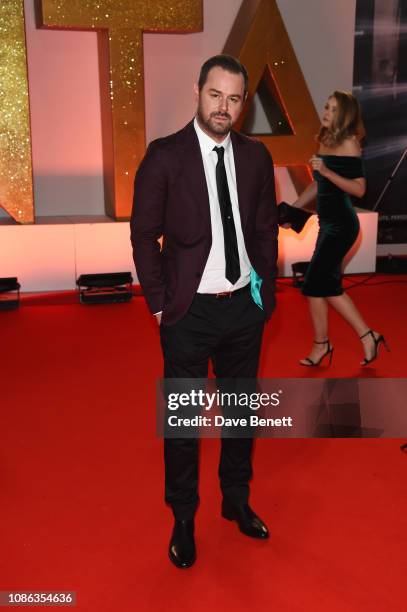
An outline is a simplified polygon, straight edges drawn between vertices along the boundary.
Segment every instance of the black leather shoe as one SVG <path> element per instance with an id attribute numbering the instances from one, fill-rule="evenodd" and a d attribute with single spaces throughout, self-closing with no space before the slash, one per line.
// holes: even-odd
<path id="1" fill-rule="evenodd" d="M 194 537 L 194 520 L 176 520 L 174 526 L 169 546 L 169 559 L 179 568 L 188 568 L 192 566 L 196 559 L 196 551 Z"/>
<path id="2" fill-rule="evenodd" d="M 256 538 L 265 539 L 269 538 L 269 533 L 267 527 L 263 522 L 253 511 L 248 504 L 237 505 L 233 505 L 223 499 L 222 506 L 222 517 L 228 520 L 234 520 L 236 521 L 241 532 L 251 537 Z"/>

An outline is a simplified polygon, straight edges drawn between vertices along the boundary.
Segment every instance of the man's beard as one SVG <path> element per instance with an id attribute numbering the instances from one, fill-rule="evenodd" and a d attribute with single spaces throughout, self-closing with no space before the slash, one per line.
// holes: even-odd
<path id="1" fill-rule="evenodd" d="M 202 112 L 199 104 L 197 111 L 197 116 L 201 125 L 205 127 L 207 132 L 214 135 L 227 135 L 231 129 L 232 125 L 232 121 L 230 116 L 228 113 L 214 112 L 210 114 L 206 119 Z M 228 120 L 218 124 L 215 120 L 218 116 L 226 117 Z"/>

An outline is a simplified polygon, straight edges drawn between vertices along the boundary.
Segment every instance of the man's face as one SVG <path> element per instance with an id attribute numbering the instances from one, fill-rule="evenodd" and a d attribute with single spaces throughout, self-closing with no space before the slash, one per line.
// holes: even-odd
<path id="1" fill-rule="evenodd" d="M 244 87 L 244 79 L 242 74 L 235 74 L 216 66 L 209 71 L 206 81 L 200 92 L 197 85 L 195 85 L 195 92 L 198 102 L 197 115 L 198 123 L 203 130 L 216 141 L 221 142 L 228 133 L 237 120 L 242 109 L 245 100 Z"/>

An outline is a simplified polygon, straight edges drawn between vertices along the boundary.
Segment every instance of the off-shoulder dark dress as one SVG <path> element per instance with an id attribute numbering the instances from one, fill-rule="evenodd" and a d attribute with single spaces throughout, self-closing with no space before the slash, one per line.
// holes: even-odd
<path id="1" fill-rule="evenodd" d="M 315 249 L 305 276 L 302 292 L 305 296 L 318 297 L 325 297 L 341 295 L 343 293 L 341 264 L 344 257 L 356 240 L 359 232 L 359 221 L 349 195 L 336 186 L 315 170 L 314 177 L 318 184 L 317 199 L 317 211 L 319 223 L 319 231 Z M 361 157 L 351 156 L 319 155 L 329 169 L 343 177 L 351 179 L 363 177 L 364 175 Z"/>

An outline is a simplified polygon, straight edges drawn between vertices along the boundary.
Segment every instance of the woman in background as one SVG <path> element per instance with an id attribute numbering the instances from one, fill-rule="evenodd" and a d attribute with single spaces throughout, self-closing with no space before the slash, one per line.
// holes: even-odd
<path id="1" fill-rule="evenodd" d="M 365 356 L 360 365 L 367 365 L 376 358 L 381 344 L 388 348 L 383 336 L 369 327 L 349 296 L 344 292 L 341 281 L 342 274 L 341 268 L 344 257 L 356 240 L 359 232 L 359 220 L 353 208 L 350 196 L 363 197 L 366 187 L 362 164 L 360 141 L 365 135 L 359 104 L 352 94 L 336 90 L 328 99 L 323 112 L 320 129 L 317 139 L 319 146 L 318 154 L 312 157 L 310 161 L 313 169 L 314 180 L 292 205 L 303 208 L 317 197 L 317 212 L 320 226 L 315 250 L 305 276 L 302 293 L 308 297 L 310 311 L 314 332 L 314 342 L 309 355 L 299 362 L 305 366 L 318 366 L 325 357 L 332 361 L 333 349 L 328 337 L 328 304 L 332 305 L 336 310 L 351 326 L 361 339 Z"/>

